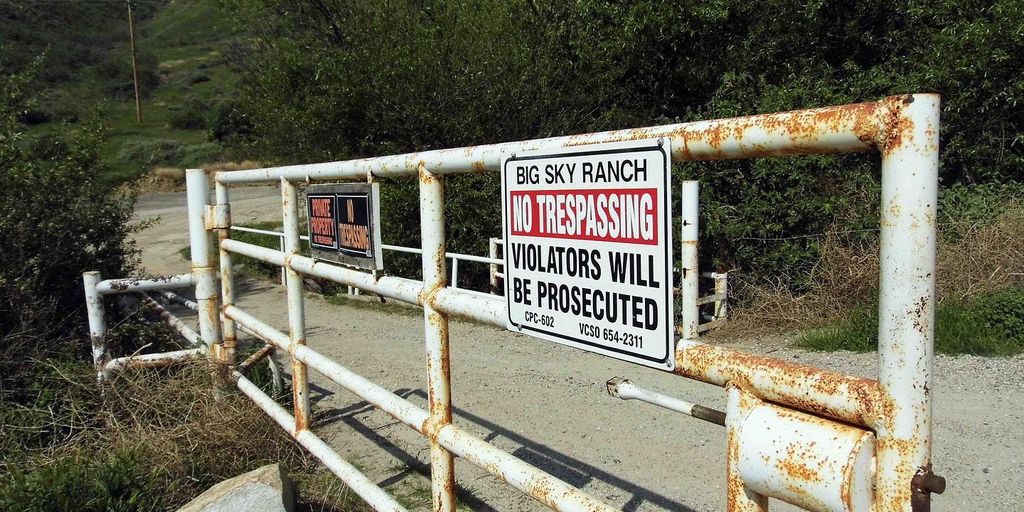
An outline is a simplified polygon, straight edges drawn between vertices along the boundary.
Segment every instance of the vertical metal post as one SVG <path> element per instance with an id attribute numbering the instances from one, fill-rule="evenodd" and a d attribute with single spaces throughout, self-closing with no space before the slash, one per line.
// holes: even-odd
<path id="1" fill-rule="evenodd" d="M 93 359 L 98 383 L 102 383 L 105 378 L 105 365 L 110 359 L 106 344 L 106 333 L 107 329 L 102 295 L 97 291 L 97 286 L 102 277 L 98 271 L 83 272 L 83 279 Z"/>
<path id="2" fill-rule="evenodd" d="M 726 433 L 727 439 L 727 512 L 768 512 L 768 498 L 747 488 L 742 479 L 737 466 L 739 462 L 739 430 L 743 419 L 749 411 L 755 398 L 751 394 L 731 382 L 727 387 Z"/>
<path id="3" fill-rule="evenodd" d="M 452 261 L 452 277 L 451 288 L 458 288 L 458 265 L 459 259 L 453 256 Z"/>
<path id="4" fill-rule="evenodd" d="M 714 285 L 714 294 L 722 298 L 714 302 L 714 312 L 713 316 L 715 320 L 723 319 L 727 317 L 727 312 L 728 304 L 727 300 L 728 290 L 728 273 L 713 273 Z"/>
<path id="5" fill-rule="evenodd" d="M 282 286 L 286 286 L 287 280 L 287 271 L 285 267 L 282 267 L 280 271 L 280 282 Z M 279 249 L 281 252 L 285 252 L 285 243 L 283 234 L 278 237 L 279 243 Z"/>
<path id="6" fill-rule="evenodd" d="M 497 271 L 498 265 L 492 262 L 489 266 L 489 283 L 490 287 L 489 292 L 492 294 L 498 294 L 498 280 L 497 276 L 498 270 Z M 497 258 L 497 248 L 498 244 L 496 238 L 490 238 L 489 243 L 488 256 L 491 258 Z"/>
<path id="7" fill-rule="evenodd" d="M 443 181 L 441 177 L 431 174 L 420 164 L 419 171 L 420 209 L 423 287 L 421 294 L 424 311 L 428 383 L 430 430 L 434 432 L 452 421 L 451 402 L 448 317 L 433 307 L 433 300 L 436 293 L 446 286 L 446 273 Z M 431 473 L 433 508 L 434 512 L 450 512 L 455 510 L 454 485 L 454 456 L 432 438 L 431 443 Z"/>
<path id="8" fill-rule="evenodd" d="M 218 242 L 230 238 L 230 229 L 231 223 L 229 193 L 228 187 L 220 183 L 215 183 L 216 203 L 215 225 L 218 233 Z M 221 280 L 221 299 L 224 306 L 233 306 L 235 301 L 234 282 L 231 253 L 220 248 L 220 243 L 218 243 Z M 234 321 L 226 316 L 223 320 L 222 340 L 224 349 L 223 362 L 230 367 L 234 366 L 236 362 L 237 329 Z"/>
<path id="9" fill-rule="evenodd" d="M 891 99 L 883 139 L 880 237 L 879 358 L 879 381 L 882 394 L 880 410 L 887 412 L 876 427 L 877 447 L 876 501 L 879 512 L 908 511 L 923 512 L 929 509 L 930 495 L 916 483 L 915 476 L 931 474 L 931 405 L 934 334 L 934 307 L 936 275 L 936 221 L 938 178 L 939 95 L 924 94 Z"/>
<path id="10" fill-rule="evenodd" d="M 289 351 L 292 356 L 292 378 L 293 400 L 296 433 L 308 429 L 310 416 L 309 385 L 306 365 L 293 357 L 295 346 L 306 345 L 304 314 L 303 277 L 290 266 L 291 256 L 299 254 L 301 249 L 299 226 L 298 195 L 296 187 L 292 182 L 282 179 L 281 184 L 285 259 L 288 315 L 291 347 Z"/>
<path id="11" fill-rule="evenodd" d="M 699 182 L 690 180 L 682 182 L 681 201 L 681 216 L 682 220 L 680 265 L 681 271 L 681 305 L 682 311 L 681 326 L 682 330 L 681 334 L 683 339 L 694 339 L 698 336 L 699 310 L 697 303 L 698 297 L 698 285 L 700 276 L 698 262 L 698 216 Z"/>
<path id="12" fill-rule="evenodd" d="M 283 394 L 283 380 L 279 366 L 277 362 L 274 358 L 274 354 L 270 354 L 267 358 L 268 367 L 271 373 L 272 389 L 275 399 L 279 397 Z"/>
<path id="13" fill-rule="evenodd" d="M 219 292 L 212 248 L 211 234 L 206 224 L 207 207 L 210 201 L 209 178 L 202 169 L 188 169 L 186 173 L 187 203 L 192 272 L 196 283 L 195 290 L 200 336 L 209 349 L 209 356 L 213 362 L 223 361 L 219 309 Z M 226 374 L 219 376 L 227 380 Z"/>

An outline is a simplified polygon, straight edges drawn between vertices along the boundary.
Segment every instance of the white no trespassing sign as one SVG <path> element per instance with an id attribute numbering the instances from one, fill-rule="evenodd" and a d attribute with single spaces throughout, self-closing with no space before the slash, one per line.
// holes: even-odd
<path id="1" fill-rule="evenodd" d="M 510 330 L 659 369 L 674 369 L 673 344 L 674 332 L 670 182 L 671 170 L 669 139 L 654 139 L 519 153 L 506 158 L 502 164 L 502 176 L 505 289 L 508 312 L 507 325 Z"/>

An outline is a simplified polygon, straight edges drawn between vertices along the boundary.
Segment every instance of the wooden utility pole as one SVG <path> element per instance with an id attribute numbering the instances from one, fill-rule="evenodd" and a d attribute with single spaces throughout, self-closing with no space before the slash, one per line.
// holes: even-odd
<path id="1" fill-rule="evenodd" d="M 128 0 L 127 3 L 129 29 L 131 53 L 132 69 L 134 86 L 135 102 L 137 114 L 137 120 L 140 125 L 143 121 L 137 68 L 136 49 L 134 39 L 133 23 L 131 7 L 131 2 Z"/>

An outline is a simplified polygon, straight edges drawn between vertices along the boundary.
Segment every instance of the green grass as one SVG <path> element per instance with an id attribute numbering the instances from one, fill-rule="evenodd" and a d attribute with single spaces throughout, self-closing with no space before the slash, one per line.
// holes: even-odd
<path id="1" fill-rule="evenodd" d="M 1024 352 L 1024 288 L 1009 287 L 994 293 L 967 300 L 944 300 L 936 308 L 935 347 L 940 354 L 969 354 L 989 356 L 1006 356 Z M 857 308 L 834 324 L 802 333 L 795 340 L 798 346 L 814 350 L 827 351 L 846 350 L 859 352 L 874 351 L 877 347 L 878 307 L 876 301 Z"/>
<path id="2" fill-rule="evenodd" d="M 108 169 L 102 179 L 113 186 L 141 176 L 156 166 L 189 167 L 226 159 L 225 150 L 218 142 L 209 142 L 208 128 L 182 129 L 171 127 L 171 121 L 184 109 L 191 109 L 206 118 L 217 104 L 229 98 L 237 84 L 237 76 L 224 57 L 224 49 L 234 36 L 216 0 L 181 0 L 165 4 L 150 18 L 139 23 L 137 29 L 138 52 L 149 52 L 156 56 L 161 82 L 142 102 L 143 123 L 137 123 L 133 98 L 112 99 L 104 93 L 107 83 L 94 66 L 77 70 L 70 81 L 61 84 L 45 95 L 61 95 L 79 111 L 81 118 L 97 107 L 101 108 L 101 120 L 108 130 L 108 137 L 100 149 Z M 29 127 L 27 134 L 32 137 L 54 132 L 59 122 L 53 121 Z M 175 145 L 174 151 L 153 150 L 161 142 Z M 128 55 L 126 47 L 109 49 L 115 56 L 120 52 Z"/>

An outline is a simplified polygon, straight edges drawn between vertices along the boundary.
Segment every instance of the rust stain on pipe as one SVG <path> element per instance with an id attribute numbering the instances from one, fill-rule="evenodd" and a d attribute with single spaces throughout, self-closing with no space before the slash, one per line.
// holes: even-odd
<path id="1" fill-rule="evenodd" d="M 810 366 L 768 357 L 747 354 L 709 345 L 696 344 L 677 350 L 675 373 L 685 377 L 724 386 L 730 381 L 756 392 L 758 396 L 798 409 L 857 425 L 872 427 L 878 415 L 877 406 L 881 395 L 877 381 L 852 377 Z M 824 397 L 847 396 L 855 402 L 849 407 L 838 406 L 827 402 Z M 799 389 L 804 393 L 793 393 Z"/>

